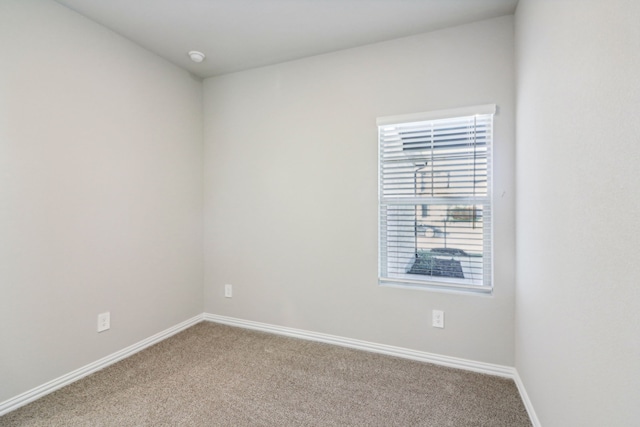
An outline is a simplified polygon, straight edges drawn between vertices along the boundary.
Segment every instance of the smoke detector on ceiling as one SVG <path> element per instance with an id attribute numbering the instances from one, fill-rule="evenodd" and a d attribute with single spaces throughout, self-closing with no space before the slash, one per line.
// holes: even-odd
<path id="1" fill-rule="evenodd" d="M 190 58 L 193 62 L 200 63 L 205 59 L 205 55 L 201 52 L 197 51 L 190 51 L 188 54 Z"/>

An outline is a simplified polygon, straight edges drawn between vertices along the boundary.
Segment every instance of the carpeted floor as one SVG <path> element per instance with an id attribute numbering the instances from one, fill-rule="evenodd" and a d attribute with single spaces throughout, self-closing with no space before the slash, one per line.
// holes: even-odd
<path id="1" fill-rule="evenodd" d="M 164 341 L 0 418 L 0 426 L 381 426 L 502 426 L 515 427 L 531 425 L 514 383 L 510 380 L 345 348 L 210 323 L 202 322 Z"/>

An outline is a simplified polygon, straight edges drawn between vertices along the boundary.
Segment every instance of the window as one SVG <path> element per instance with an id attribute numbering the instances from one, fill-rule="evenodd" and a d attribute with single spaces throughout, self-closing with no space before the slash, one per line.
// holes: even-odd
<path id="1" fill-rule="evenodd" d="M 397 284 L 422 287 L 446 287 L 488 292 L 492 289 L 491 235 L 491 153 L 494 104 L 461 109 L 378 119 L 379 139 L 379 278 L 381 284 Z"/>

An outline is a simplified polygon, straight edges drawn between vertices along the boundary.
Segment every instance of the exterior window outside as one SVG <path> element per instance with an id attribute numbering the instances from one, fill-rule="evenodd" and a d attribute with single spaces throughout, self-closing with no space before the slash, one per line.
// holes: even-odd
<path id="1" fill-rule="evenodd" d="M 379 119 L 380 162 L 379 193 L 380 223 L 379 246 L 379 279 L 382 284 L 396 284 L 423 287 L 444 287 L 491 292 L 491 150 L 494 105 L 445 112 L 425 113 L 425 117 L 458 113 L 459 115 L 433 119 L 422 119 L 417 115 Z"/>

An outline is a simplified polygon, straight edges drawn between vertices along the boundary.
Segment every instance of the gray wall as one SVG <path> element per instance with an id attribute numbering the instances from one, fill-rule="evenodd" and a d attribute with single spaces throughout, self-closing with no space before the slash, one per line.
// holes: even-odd
<path id="1" fill-rule="evenodd" d="M 516 15 L 518 84 L 517 182 L 518 186 L 517 213 L 517 313 L 516 366 L 543 426 L 640 426 L 640 265 L 638 254 L 640 198 L 640 121 L 638 117 L 640 102 L 640 1 L 561 1 L 521 0 Z"/>
<path id="2" fill-rule="evenodd" d="M 512 366 L 514 362 L 514 131 L 514 74 L 513 17 L 504 17 L 445 30 L 218 77 L 205 80 L 205 312 L 331 334 L 447 355 Z M 501 108 L 495 120 L 495 293 L 491 297 L 382 287 L 377 285 L 377 138 L 376 117 L 482 104 L 495 103 Z M 444 309 L 447 327 L 443 330 L 430 327 L 431 309 Z M 224 283 L 234 285 L 234 298 L 224 298 Z"/>
<path id="3" fill-rule="evenodd" d="M 0 9 L 0 277 L 0 402 L 126 347 L 202 312 L 202 84 L 185 72 L 98 25 L 50 1 L 1 0 Z M 97 313 L 111 311 L 112 329 L 99 335 L 96 331 Z"/>

